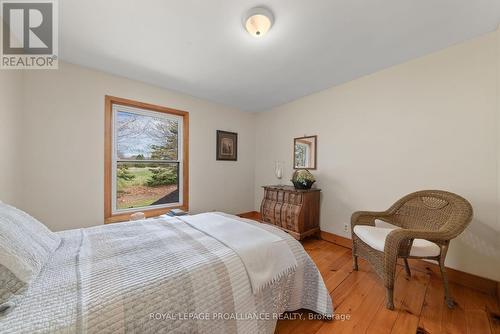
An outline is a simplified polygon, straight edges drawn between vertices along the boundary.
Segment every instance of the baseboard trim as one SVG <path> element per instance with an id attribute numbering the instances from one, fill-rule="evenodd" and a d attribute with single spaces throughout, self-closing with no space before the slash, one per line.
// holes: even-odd
<path id="1" fill-rule="evenodd" d="M 328 241 L 347 248 L 352 249 L 352 240 L 338 235 L 323 231 L 321 231 L 320 234 L 321 239 Z"/>
<path id="2" fill-rule="evenodd" d="M 449 281 L 458 284 L 495 296 L 500 297 L 500 282 L 478 276 L 451 268 L 446 267 Z M 412 270 L 415 270 L 428 273 L 432 275 L 440 276 L 440 270 L 438 265 L 434 263 L 422 260 L 414 259 L 409 259 L 409 263 Z M 329 232 L 321 231 L 321 239 L 334 243 L 338 245 L 352 249 L 352 240 Z"/>
<path id="3" fill-rule="evenodd" d="M 238 214 L 236 215 L 242 218 L 245 218 L 255 220 L 260 220 L 260 213 L 256 211 L 249 211 L 251 212 L 246 212 Z"/>

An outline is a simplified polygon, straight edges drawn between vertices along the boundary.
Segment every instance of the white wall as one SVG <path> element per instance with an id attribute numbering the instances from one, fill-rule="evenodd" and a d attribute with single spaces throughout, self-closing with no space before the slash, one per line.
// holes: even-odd
<path id="1" fill-rule="evenodd" d="M 352 212 L 359 210 L 384 210 L 403 195 L 420 189 L 445 189 L 462 195 L 471 201 L 475 211 L 474 221 L 466 233 L 452 243 L 447 262 L 448 266 L 494 279 L 500 280 L 498 253 L 497 194 L 500 189 L 497 176 L 498 148 L 497 55 L 498 33 L 492 33 L 430 55 L 318 93 L 258 115 L 256 130 L 256 172 L 255 205 L 258 210 L 262 196 L 262 185 L 275 183 L 273 165 L 275 160 L 283 160 L 288 168 L 284 178 L 289 178 L 292 172 L 292 138 L 304 135 L 318 135 L 318 170 L 312 172 L 318 179 L 317 186 L 322 189 L 321 230 L 349 237 L 350 233 L 344 232 L 344 224 L 349 224 Z"/>
<path id="2" fill-rule="evenodd" d="M 103 224 L 104 118 L 104 95 L 111 95 L 184 110 L 190 112 L 190 207 L 193 212 L 222 210 L 233 213 L 251 211 L 253 207 L 254 167 L 255 146 L 254 137 L 254 115 L 225 107 L 142 83 L 69 64 L 62 63 L 59 70 L 25 72 L 25 80 L 21 151 L 22 155 L 22 173 L 25 185 L 20 207 L 36 217 L 55 231 Z M 238 162 L 223 162 L 215 160 L 215 139 L 217 129 L 232 131 L 239 133 Z"/>
<path id="3" fill-rule="evenodd" d="M 20 71 L 1 71 L 0 76 L 0 173 L 0 201 L 14 205 L 18 204 L 20 193 L 20 188 L 17 170 L 18 163 L 18 143 L 19 139 L 17 128 L 22 108 L 23 73 Z"/>

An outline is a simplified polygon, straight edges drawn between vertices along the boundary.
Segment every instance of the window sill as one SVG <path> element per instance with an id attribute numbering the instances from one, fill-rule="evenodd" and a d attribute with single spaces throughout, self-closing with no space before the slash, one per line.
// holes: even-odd
<path id="1" fill-rule="evenodd" d="M 147 218 L 156 217 L 167 213 L 173 209 L 181 209 L 185 211 L 189 211 L 187 206 L 175 206 L 171 207 L 157 209 L 145 210 L 139 210 L 131 212 L 120 214 L 116 214 L 109 217 L 105 217 L 104 224 L 108 224 L 115 223 L 130 221 L 130 216 L 134 213 L 139 212 L 143 212 Z"/>

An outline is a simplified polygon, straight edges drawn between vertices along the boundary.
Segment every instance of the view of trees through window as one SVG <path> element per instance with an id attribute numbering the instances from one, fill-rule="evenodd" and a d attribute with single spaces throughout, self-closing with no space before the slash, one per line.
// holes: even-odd
<path id="1" fill-rule="evenodd" d="M 180 163 L 179 156 L 179 120 L 160 115 L 156 117 L 132 112 L 117 111 L 115 121 L 116 184 L 116 210 L 138 208 L 179 202 L 179 167 Z"/>

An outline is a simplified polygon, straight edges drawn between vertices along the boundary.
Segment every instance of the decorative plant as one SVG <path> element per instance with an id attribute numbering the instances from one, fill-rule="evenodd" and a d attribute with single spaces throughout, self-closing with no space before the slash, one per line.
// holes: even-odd
<path id="1" fill-rule="evenodd" d="M 303 169 L 302 169 L 294 172 L 294 173 L 291 180 L 295 187 L 295 188 L 300 189 L 307 189 L 311 188 L 312 184 L 316 181 L 314 176 L 307 170 Z"/>

